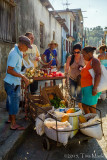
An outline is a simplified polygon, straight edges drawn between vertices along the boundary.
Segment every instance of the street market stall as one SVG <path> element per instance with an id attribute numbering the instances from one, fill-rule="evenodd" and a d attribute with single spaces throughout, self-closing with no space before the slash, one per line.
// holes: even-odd
<path id="1" fill-rule="evenodd" d="M 48 86 L 46 86 L 41 89 L 40 88 L 40 93 L 41 94 L 37 95 L 36 94 L 32 95 L 29 93 L 27 88 L 26 87 L 25 96 L 25 107 L 26 117 L 35 123 L 35 127 L 37 134 L 41 136 L 45 134 L 45 137 L 43 137 L 43 147 L 48 150 L 50 149 L 50 144 L 51 146 L 50 140 L 56 141 L 58 146 L 59 143 L 65 145 L 70 144 L 74 141 L 78 140 L 79 141 L 83 141 L 92 138 L 101 139 L 102 137 L 102 126 L 101 111 L 98 109 L 96 109 L 99 114 L 90 114 L 84 115 L 84 114 L 80 108 L 73 103 L 70 102 L 74 101 L 75 103 L 75 98 L 74 100 L 69 94 L 69 89 L 67 85 L 65 88 L 65 95 L 69 95 L 68 97 L 63 96 L 63 94 L 60 89 L 56 84 L 55 86 L 55 81 L 58 80 L 66 79 L 66 78 L 63 73 L 55 71 L 51 72 L 46 72 L 42 70 L 36 71 L 35 75 L 35 71 L 31 71 L 31 72 L 33 76 L 32 76 L 28 73 L 30 80 L 31 84 L 33 80 L 43 81 L 46 80 L 54 80 L 53 85 L 46 87 Z"/>

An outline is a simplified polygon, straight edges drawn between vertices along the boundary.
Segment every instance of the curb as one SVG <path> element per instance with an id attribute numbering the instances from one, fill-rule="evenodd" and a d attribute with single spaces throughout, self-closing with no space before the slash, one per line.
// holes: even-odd
<path id="1" fill-rule="evenodd" d="M 30 124 L 27 123 L 26 129 L 23 131 L 13 131 L 13 132 L 9 138 L 8 136 L 8 138 L 1 147 L 0 150 L 0 160 L 8 160 L 12 159 L 12 158 L 14 155 L 17 149 L 22 143 L 25 139 L 27 135 L 28 132 L 32 130 L 32 126 L 31 122 Z"/>

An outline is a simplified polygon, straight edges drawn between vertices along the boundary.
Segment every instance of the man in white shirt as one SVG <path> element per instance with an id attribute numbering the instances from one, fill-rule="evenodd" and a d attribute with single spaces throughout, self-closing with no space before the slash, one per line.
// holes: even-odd
<path id="1" fill-rule="evenodd" d="M 40 54 L 36 45 L 32 43 L 34 43 L 34 37 L 33 33 L 29 32 L 28 32 L 24 34 L 26 35 L 24 36 L 27 36 L 29 38 L 31 43 L 32 49 L 28 49 L 24 54 L 24 59 L 29 65 L 29 60 L 33 63 L 34 67 L 38 67 L 38 62 L 40 58 Z M 35 94 L 35 93 L 38 88 L 38 81 L 34 81 L 34 82 L 30 84 L 30 88 L 31 94 Z"/>

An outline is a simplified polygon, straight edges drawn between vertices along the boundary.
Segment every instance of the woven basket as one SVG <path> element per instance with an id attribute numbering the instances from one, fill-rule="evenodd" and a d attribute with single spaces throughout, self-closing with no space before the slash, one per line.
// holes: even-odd
<path id="1" fill-rule="evenodd" d="M 36 103 L 45 105 L 46 103 L 47 105 L 47 101 L 40 95 L 34 95 L 28 94 L 28 114 L 29 118 L 33 119 L 35 122 L 35 118 L 39 116 L 37 115 L 41 115 L 39 114 L 45 113 L 46 115 L 47 111 L 48 111 L 52 109 L 52 108 L 51 104 L 49 107 L 41 107 L 37 106 L 37 104 Z"/>

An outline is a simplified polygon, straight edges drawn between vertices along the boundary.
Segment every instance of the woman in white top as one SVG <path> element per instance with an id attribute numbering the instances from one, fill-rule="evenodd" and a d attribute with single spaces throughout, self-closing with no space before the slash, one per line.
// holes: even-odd
<path id="1" fill-rule="evenodd" d="M 102 45 L 101 47 L 100 45 L 99 51 L 100 55 L 98 57 L 99 61 L 100 59 L 101 64 L 105 66 L 106 70 L 107 68 L 107 56 L 106 49 L 106 45 Z M 101 99 L 104 100 L 106 99 L 106 91 L 103 91 L 101 95 L 100 96 Z"/>

